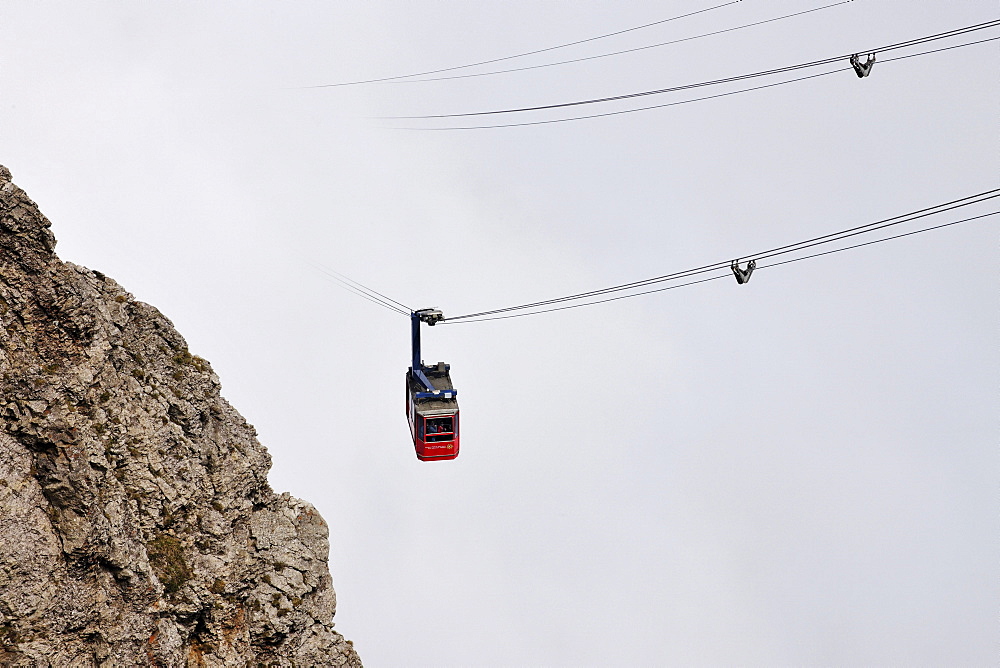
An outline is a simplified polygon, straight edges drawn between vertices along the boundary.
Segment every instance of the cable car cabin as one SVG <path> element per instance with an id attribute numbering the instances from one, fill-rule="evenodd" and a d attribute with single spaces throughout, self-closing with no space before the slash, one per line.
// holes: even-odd
<path id="1" fill-rule="evenodd" d="M 417 457 L 422 461 L 455 459 L 459 452 L 459 412 L 456 391 L 451 382 L 449 365 L 440 362 L 434 366 L 421 366 L 422 375 L 431 383 L 435 391 L 430 391 L 423 382 L 414 376 L 412 366 L 406 373 L 407 398 L 407 415 Z"/>

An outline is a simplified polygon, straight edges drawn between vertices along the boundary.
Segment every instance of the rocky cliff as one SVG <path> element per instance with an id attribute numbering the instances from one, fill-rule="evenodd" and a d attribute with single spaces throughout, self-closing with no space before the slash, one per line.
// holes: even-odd
<path id="1" fill-rule="evenodd" d="M 7 666 L 362 666 L 350 642 L 333 630 L 335 595 L 327 565 L 327 525 L 310 504 L 271 490 L 266 479 L 271 460 L 252 428 L 220 395 L 220 382 L 208 362 L 190 353 L 183 338 L 156 308 L 136 300 L 110 277 L 57 258 L 49 221 L 0 166 L 0 622 L 0 664 Z"/>

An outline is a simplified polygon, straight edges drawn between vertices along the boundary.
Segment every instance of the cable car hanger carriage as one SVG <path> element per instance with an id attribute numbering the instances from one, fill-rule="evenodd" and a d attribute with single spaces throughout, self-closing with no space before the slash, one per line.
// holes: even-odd
<path id="1" fill-rule="evenodd" d="M 457 394 L 450 377 L 450 365 L 440 362 L 433 366 L 425 366 L 421 358 L 420 323 L 425 321 L 430 327 L 445 318 L 439 309 L 422 309 L 411 312 L 412 364 L 406 374 L 406 411 L 417 458 L 424 461 L 456 459 L 459 452 L 459 413 Z"/>

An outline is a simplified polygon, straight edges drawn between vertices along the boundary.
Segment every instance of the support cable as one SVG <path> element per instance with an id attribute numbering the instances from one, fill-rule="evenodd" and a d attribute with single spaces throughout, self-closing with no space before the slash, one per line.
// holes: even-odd
<path id="1" fill-rule="evenodd" d="M 523 313 L 518 313 L 456 321 L 446 320 L 441 324 L 462 324 L 529 316 L 610 302 L 679 288 L 721 279 L 730 278 L 729 274 L 723 274 L 680 284 L 588 302 Z M 875 240 L 800 257 L 790 259 L 766 265 L 758 265 L 755 270 L 773 267 L 831 254 L 930 231 L 1000 214 L 1000 210 L 988 213 Z"/>
<path id="2" fill-rule="evenodd" d="M 806 10 L 732 27 L 678 39 L 594 55 L 528 66 L 457 75 L 428 78 L 396 80 L 391 83 L 417 83 L 481 77 L 539 69 L 594 60 L 642 51 L 695 40 L 766 24 L 807 14 L 831 8 L 852 2 L 854 0 L 842 0 L 834 3 Z"/>
<path id="3" fill-rule="evenodd" d="M 388 297 L 340 273 L 317 264 L 312 263 L 314 267 L 343 288 L 374 303 L 409 317 L 412 309 L 404 304 Z"/>
<path id="4" fill-rule="evenodd" d="M 356 290 L 344 283 L 337 281 L 337 285 L 346 290 L 373 303 L 405 316 L 409 315 L 408 313 L 402 310 L 386 304 L 374 298 L 359 290 Z"/>
<path id="5" fill-rule="evenodd" d="M 740 81 L 830 64 L 847 59 L 853 54 L 848 54 L 751 73 L 690 84 L 625 94 L 560 103 L 474 112 L 424 115 L 378 117 L 383 120 L 422 120 L 446 118 L 457 118 L 508 114 L 565 108 L 631 99 Z M 854 53 L 880 53 L 918 45 L 990 28 L 1000 25 L 1000 19 L 986 22 L 871 49 L 860 50 Z"/>
<path id="6" fill-rule="evenodd" d="M 725 97 L 738 94 L 775 87 L 787 84 L 825 76 L 845 71 L 851 71 L 852 67 L 840 67 L 828 71 L 762 85 L 674 102 L 608 112 L 536 121 L 486 125 L 431 127 L 398 127 L 389 129 L 426 132 L 445 131 L 491 129 L 543 125 L 614 116 L 670 107 L 701 101 Z M 1000 36 L 981 40 L 880 60 L 881 64 L 999 40 Z"/>
<path id="7" fill-rule="evenodd" d="M 743 0 L 733 0 L 721 4 L 676 16 L 592 37 L 512 55 L 455 66 L 433 70 L 394 76 L 354 81 L 299 87 L 305 89 L 337 87 L 394 81 L 447 72 L 500 62 L 565 48 L 651 27 L 736 4 Z"/>
<path id="8" fill-rule="evenodd" d="M 765 259 L 803 250 L 814 246 L 830 243 L 861 234 L 873 232 L 884 228 L 914 221 L 926 217 L 1000 197 L 1000 188 L 998 188 L 948 202 L 851 228 L 747 255 L 741 255 L 741 259 L 756 260 Z M 644 287 L 658 283 L 688 278 L 700 274 L 729 268 L 730 259 L 706 265 L 633 282 L 546 300 L 497 309 L 461 315 L 447 318 L 447 322 L 451 322 L 514 311 L 537 308 L 543 306 Z"/>
<path id="9" fill-rule="evenodd" d="M 338 271 L 322 268 L 320 269 L 330 272 L 339 280 L 346 281 L 353 285 L 358 287 L 381 298 L 398 306 L 408 312 L 412 312 L 412 308 L 385 295 L 370 288 L 369 288 L 339 272 Z"/>

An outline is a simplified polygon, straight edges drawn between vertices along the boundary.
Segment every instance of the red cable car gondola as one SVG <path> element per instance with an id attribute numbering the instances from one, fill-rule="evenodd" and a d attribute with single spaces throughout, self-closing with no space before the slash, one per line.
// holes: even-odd
<path id="1" fill-rule="evenodd" d="M 433 309 L 423 309 L 411 313 L 412 353 L 412 365 L 406 373 L 406 388 L 407 396 L 406 411 L 417 458 L 422 461 L 455 459 L 459 452 L 459 414 L 457 394 L 450 377 L 450 365 L 440 362 L 434 366 L 424 366 L 420 353 L 420 321 L 426 322 L 432 326 L 444 318 L 441 311 Z"/>

